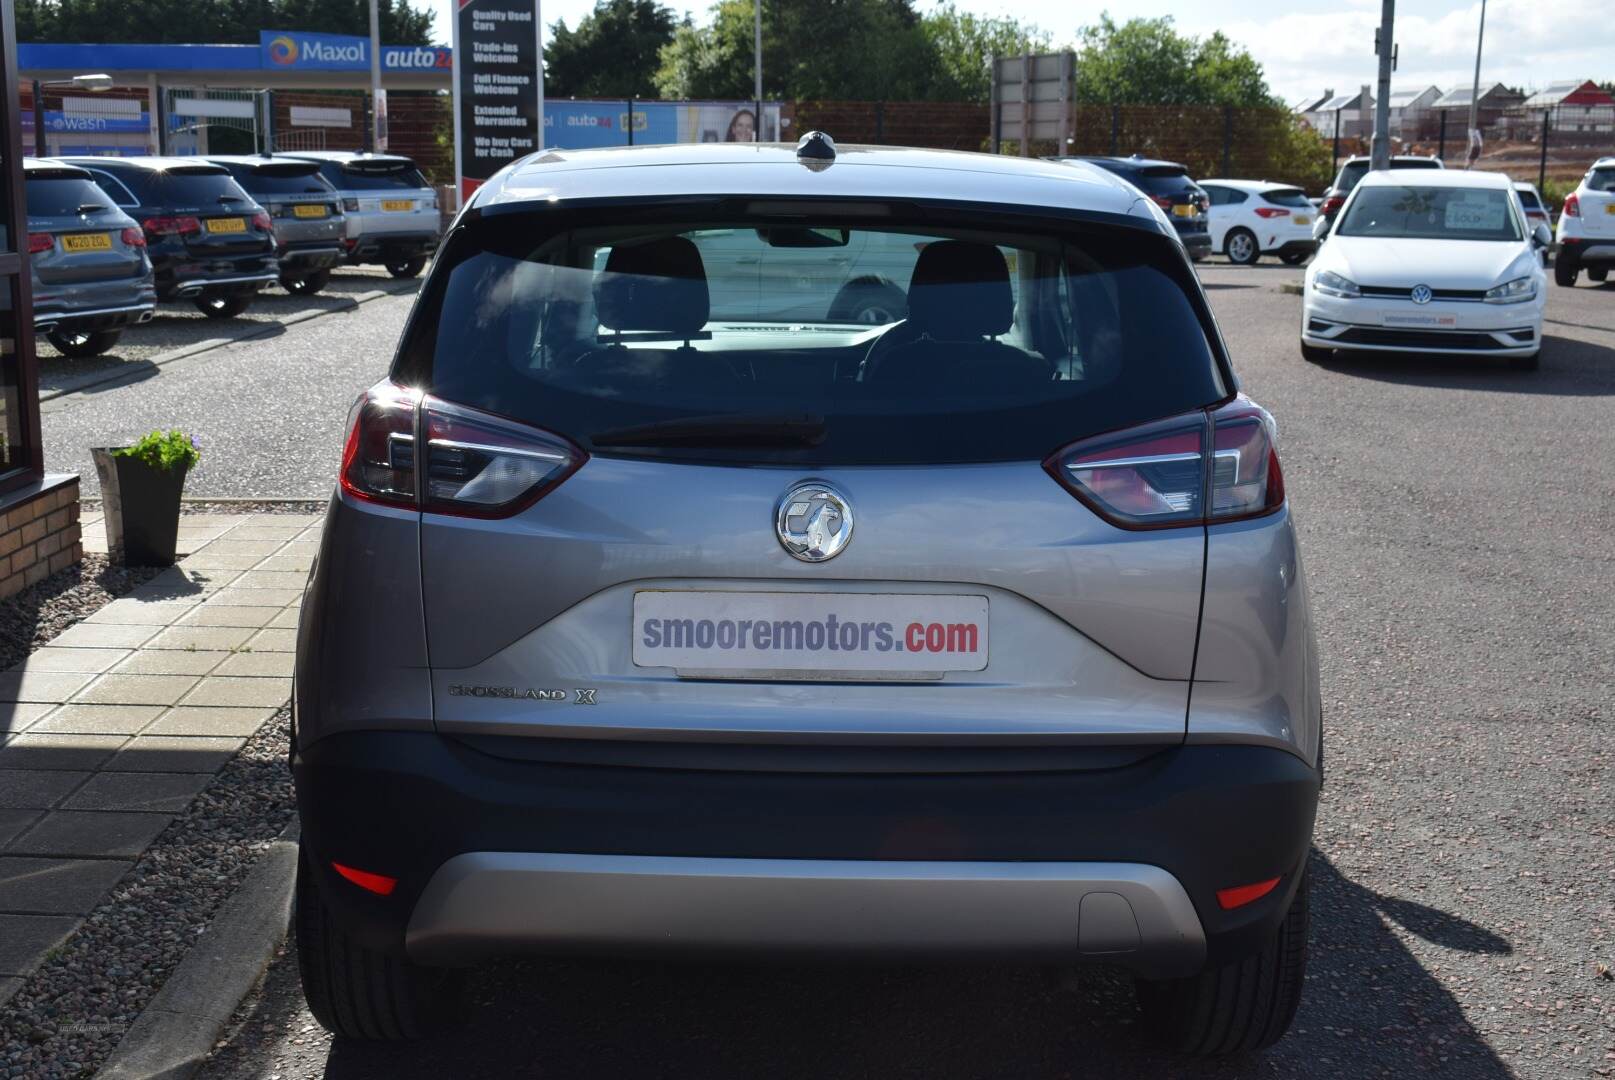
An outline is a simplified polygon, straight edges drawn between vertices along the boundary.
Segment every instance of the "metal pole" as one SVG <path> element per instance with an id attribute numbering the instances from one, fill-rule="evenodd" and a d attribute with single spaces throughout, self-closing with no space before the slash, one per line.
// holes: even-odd
<path id="1" fill-rule="evenodd" d="M 1341 108 L 1337 107 L 1335 111 L 1335 122 L 1333 142 L 1332 163 L 1332 173 L 1338 171 L 1338 161 L 1340 146 Z"/>
<path id="2" fill-rule="evenodd" d="M 1230 160 L 1233 135 L 1233 126 L 1234 114 L 1232 105 L 1224 105 L 1224 124 L 1222 150 L 1222 176 L 1232 176 Z"/>
<path id="3" fill-rule="evenodd" d="M 36 79 L 32 81 L 32 96 L 34 127 L 34 153 L 36 157 L 47 157 L 47 152 L 45 125 L 45 112 L 43 102 L 43 88 L 40 80 Z"/>
<path id="4" fill-rule="evenodd" d="M 989 56 L 989 69 L 992 73 L 990 85 L 990 112 L 989 116 L 991 153 L 997 154 L 1001 153 L 1000 108 L 1000 100 L 1001 96 L 998 57 Z"/>
<path id="5" fill-rule="evenodd" d="M 1539 194 L 1545 186 L 1545 180 L 1549 141 L 1551 108 L 1544 108 L 1541 136 L 1541 141 L 1538 190 Z"/>
<path id="6" fill-rule="evenodd" d="M 1480 18 L 1474 75 L 1468 121 L 1468 130 L 1469 148 L 1466 154 L 1466 167 L 1473 164 L 1474 159 L 1477 155 L 1478 135 L 1478 100 L 1486 8 L 1486 0 L 1481 0 Z"/>
<path id="7" fill-rule="evenodd" d="M 763 94 L 762 23 L 761 0 L 754 0 L 754 94 L 756 109 L 754 120 L 754 141 L 761 141 L 763 129 L 762 104 Z"/>
<path id="8" fill-rule="evenodd" d="M 1445 146 L 1448 116 L 1450 110 L 1443 109 L 1440 114 L 1439 139 L 1438 153 L 1437 157 L 1444 162 L 1445 158 Z"/>
<path id="9" fill-rule="evenodd" d="M 383 119 L 383 112 L 381 104 L 381 74 L 379 12 L 378 0 L 369 0 L 369 24 L 371 63 L 371 96 L 372 100 L 370 142 L 372 148 L 379 151 L 385 146 L 385 134 L 382 129 Z"/>
<path id="10" fill-rule="evenodd" d="M 1389 104 L 1393 51 L 1392 44 L 1394 24 L 1394 0 L 1382 0 L 1382 20 L 1376 43 L 1378 58 L 1378 81 L 1373 134 L 1371 144 L 1371 169 L 1384 170 L 1389 168 L 1390 155 L 1389 132 Z"/>
<path id="11" fill-rule="evenodd" d="M 537 92 L 537 123 L 538 131 L 535 150 L 545 150 L 547 130 L 545 108 L 544 55 L 544 44 L 541 0 L 534 0 L 534 27 L 537 62 L 535 76 Z"/>
<path id="12" fill-rule="evenodd" d="M 631 95 L 627 102 L 627 145 L 634 146 L 634 99 Z"/>

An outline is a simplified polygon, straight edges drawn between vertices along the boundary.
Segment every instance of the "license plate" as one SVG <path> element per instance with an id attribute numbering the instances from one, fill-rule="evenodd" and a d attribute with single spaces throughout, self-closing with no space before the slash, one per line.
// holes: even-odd
<path id="1" fill-rule="evenodd" d="M 61 238 L 63 249 L 69 252 L 102 251 L 109 251 L 113 248 L 110 233 L 91 233 L 82 234 L 65 235 Z"/>
<path id="2" fill-rule="evenodd" d="M 635 666 L 673 668 L 681 675 L 702 676 L 825 678 L 848 674 L 922 678 L 950 671 L 980 671 L 988 662 L 988 598 L 982 595 L 685 591 L 641 591 L 635 593 L 632 652 Z"/>
<path id="3" fill-rule="evenodd" d="M 1383 313 L 1382 324 L 1387 327 L 1453 329 L 1457 327 L 1457 319 L 1455 315 L 1437 314 Z"/>
<path id="4" fill-rule="evenodd" d="M 239 217 L 223 218 L 207 219 L 206 223 L 207 231 L 211 234 L 238 234 L 246 232 L 246 219 Z"/>
<path id="5" fill-rule="evenodd" d="M 1194 216 L 1196 209 L 1194 205 L 1190 204 L 1177 204 L 1172 207 L 1172 213 L 1178 217 L 1190 217 Z"/>
<path id="6" fill-rule="evenodd" d="M 1615 201 L 1612 201 L 1605 204 L 1605 212 L 1608 214 L 1615 215 Z"/>
<path id="7" fill-rule="evenodd" d="M 1298 226 L 1304 226 L 1312 224 L 1312 218 L 1308 216 L 1302 215 L 1300 216 L 1295 216 L 1293 219 L 1294 224 Z"/>
<path id="8" fill-rule="evenodd" d="M 298 204 L 293 207 L 293 217 L 309 219 L 326 217 L 328 213 L 327 209 L 324 205 L 314 204 Z"/>
<path id="9" fill-rule="evenodd" d="M 382 211 L 395 212 L 410 211 L 414 209 L 414 200 L 385 200 L 381 202 Z"/>

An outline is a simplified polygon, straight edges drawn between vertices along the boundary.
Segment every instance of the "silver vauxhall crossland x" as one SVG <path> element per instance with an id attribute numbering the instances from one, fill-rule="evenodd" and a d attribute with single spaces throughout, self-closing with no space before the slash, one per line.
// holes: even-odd
<path id="1" fill-rule="evenodd" d="M 510 951 L 940 957 L 1128 968 L 1150 1025 L 1180 1050 L 1208 1055 L 1258 1049 L 1283 1035 L 1300 997 L 1308 932 L 1306 863 L 1321 778 L 1321 710 L 1307 596 L 1269 415 L 1243 395 L 1183 247 L 1157 206 L 1123 181 L 1095 168 L 968 154 L 845 146 L 813 132 L 797 148 L 735 145 L 547 153 L 512 165 L 482 188 L 454 224 L 407 325 L 389 376 L 356 404 L 298 635 L 293 762 L 303 834 L 295 929 L 304 990 L 316 1018 L 349 1037 L 409 1038 L 455 1013 L 456 970 Z"/>

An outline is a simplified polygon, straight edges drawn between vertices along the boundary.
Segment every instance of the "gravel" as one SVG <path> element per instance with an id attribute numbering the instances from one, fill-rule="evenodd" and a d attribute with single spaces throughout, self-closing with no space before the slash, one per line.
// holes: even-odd
<path id="1" fill-rule="evenodd" d="M 74 934 L 48 958 L 0 1012 L 0 1077 L 56 1080 L 93 1075 L 223 903 L 241 883 L 260 854 L 284 829 L 294 813 L 288 767 L 289 708 L 283 708 L 257 732 L 180 816 L 174 820 Z"/>
<path id="2" fill-rule="evenodd" d="M 58 572 L 0 603 L 0 670 L 6 669 L 26 658 L 28 654 L 105 605 L 161 572 L 161 568 L 119 566 L 111 564 L 104 554 L 86 554 L 81 564 Z"/>

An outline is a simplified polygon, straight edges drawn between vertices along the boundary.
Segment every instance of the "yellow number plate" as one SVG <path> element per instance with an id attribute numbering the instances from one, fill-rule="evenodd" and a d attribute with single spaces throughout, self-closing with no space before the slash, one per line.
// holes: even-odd
<path id="1" fill-rule="evenodd" d="M 414 209 L 414 200 L 384 200 L 381 204 L 382 210 L 391 212 L 410 211 Z"/>
<path id="2" fill-rule="evenodd" d="M 1294 217 L 1294 224 L 1298 226 L 1304 226 L 1312 223 L 1312 218 L 1308 216 L 1302 215 Z"/>
<path id="3" fill-rule="evenodd" d="M 1194 204 L 1176 204 L 1171 208 L 1174 215 L 1180 217 L 1192 217 L 1196 211 Z"/>
<path id="4" fill-rule="evenodd" d="M 246 232 L 246 219 L 241 217 L 225 218 L 207 219 L 206 223 L 207 231 L 211 234 L 238 234 Z"/>
<path id="5" fill-rule="evenodd" d="M 298 204 L 293 206 L 293 216 L 299 218 L 325 218 L 328 212 L 324 205 L 316 204 Z"/>
<path id="6" fill-rule="evenodd" d="M 1605 211 L 1609 214 L 1615 215 L 1615 200 L 1605 204 Z"/>
<path id="7" fill-rule="evenodd" d="M 66 235 L 61 238 L 63 250 L 71 252 L 98 251 L 110 251 L 112 247 L 111 237 L 109 233 L 84 234 Z"/>

